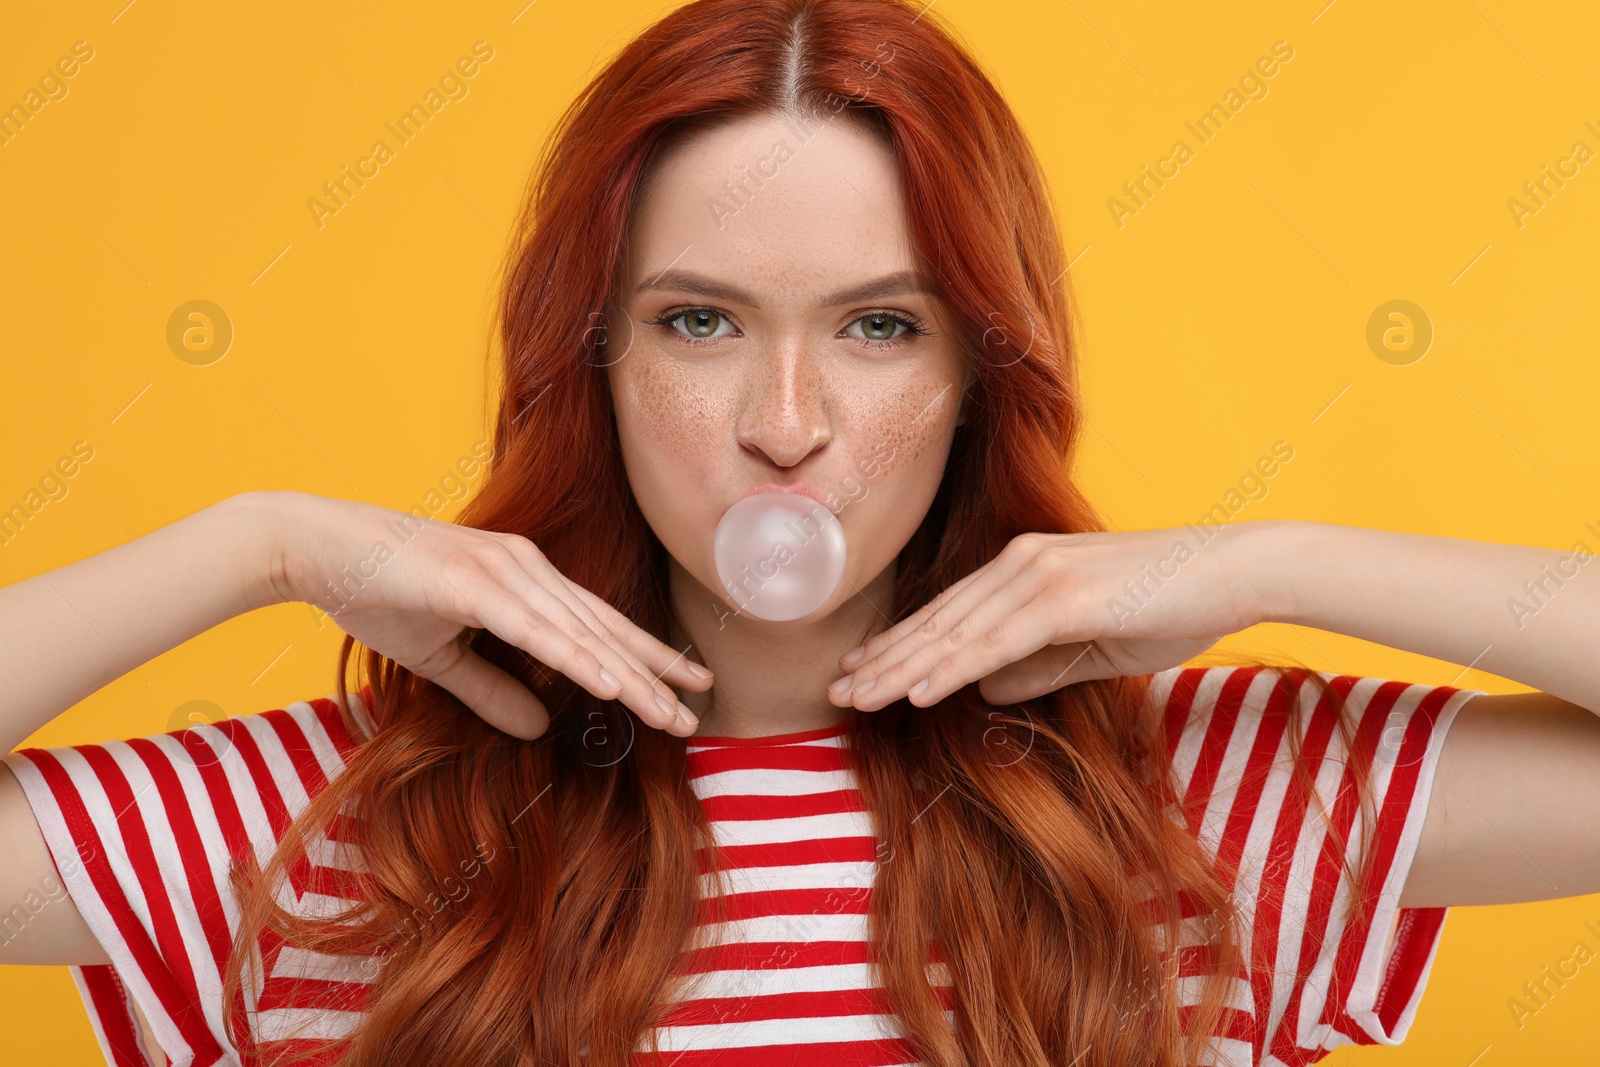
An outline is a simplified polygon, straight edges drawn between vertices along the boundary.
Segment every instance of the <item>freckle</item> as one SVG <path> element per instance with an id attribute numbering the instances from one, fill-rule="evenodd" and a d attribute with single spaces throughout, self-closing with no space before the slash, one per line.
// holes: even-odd
<path id="1" fill-rule="evenodd" d="M 918 461 L 933 446 L 948 418 L 948 410 L 943 406 L 950 403 L 953 390 L 942 384 L 921 382 L 901 389 L 881 389 L 862 395 L 860 405 L 862 425 L 873 428 L 863 438 L 858 461 L 874 472 L 872 477 L 877 478 Z"/>
<path id="2" fill-rule="evenodd" d="M 726 424 L 727 400 L 708 387 L 711 383 L 697 380 L 683 364 L 641 353 L 635 363 L 622 372 L 630 409 L 640 421 L 640 436 L 682 457 L 693 457 L 703 453 L 706 443 L 717 439 L 717 426 Z"/>

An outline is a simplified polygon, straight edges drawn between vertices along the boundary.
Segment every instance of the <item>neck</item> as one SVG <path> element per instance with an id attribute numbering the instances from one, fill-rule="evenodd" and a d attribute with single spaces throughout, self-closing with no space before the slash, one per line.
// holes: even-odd
<path id="1" fill-rule="evenodd" d="M 707 588 L 669 557 L 671 599 L 675 613 L 671 644 L 715 672 L 714 687 L 703 693 L 684 691 L 678 695 L 702 722 L 696 735 L 726 737 L 759 737 L 835 726 L 858 714 L 854 709 L 837 707 L 828 700 L 826 687 L 843 675 L 836 662 L 841 655 L 889 627 L 895 574 L 894 562 L 827 616 L 812 621 L 770 622 L 740 611 Z"/>

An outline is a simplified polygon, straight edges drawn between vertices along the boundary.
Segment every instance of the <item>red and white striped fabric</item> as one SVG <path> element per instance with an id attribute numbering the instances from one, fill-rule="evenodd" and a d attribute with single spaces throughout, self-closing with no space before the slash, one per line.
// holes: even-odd
<path id="1" fill-rule="evenodd" d="M 1239 869 L 1233 892 L 1247 918 L 1243 942 L 1274 966 L 1239 980 L 1217 1046 L 1219 1064 L 1310 1064 L 1343 1044 L 1399 1044 L 1410 1028 L 1432 964 L 1447 909 L 1398 909 L 1398 898 L 1422 828 L 1432 778 L 1448 726 L 1476 691 L 1328 675 L 1358 717 L 1357 743 L 1371 754 L 1380 895 L 1346 928 L 1341 919 L 1349 890 L 1309 797 L 1292 784 L 1284 714 L 1292 699 L 1303 703 L 1302 758 L 1316 768 L 1316 791 L 1348 839 L 1360 836 L 1344 752 L 1331 709 L 1307 682 L 1296 693 L 1253 667 L 1167 670 L 1152 677 L 1152 698 L 1164 703 L 1176 790 L 1207 848 Z M 137 1002 L 172 1067 L 239 1063 L 224 1035 L 221 966 L 239 916 L 226 884 L 227 857 L 250 847 L 263 865 L 288 822 L 342 766 L 352 746 L 331 699 L 318 699 L 164 736 L 19 752 L 4 757 L 23 785 L 66 888 L 113 963 L 71 968 L 109 1064 L 163 1067 L 144 1053 L 133 1008 Z M 878 854 L 871 818 L 841 757 L 850 730 L 844 727 L 752 739 L 691 737 L 687 746 L 691 786 L 707 810 L 729 880 L 729 921 L 703 927 L 707 945 L 686 951 L 678 969 L 689 983 L 656 1036 L 663 1065 L 686 1067 L 739 1062 L 892 1065 L 916 1062 L 872 976 L 864 921 Z M 247 1006 L 262 1011 L 258 1033 L 339 1037 L 359 1025 L 369 969 L 287 948 L 267 955 L 268 983 Z M 337 906 L 340 869 L 359 863 L 334 841 L 320 841 L 290 887 L 302 912 Z M 928 977 L 948 1008 L 948 974 L 935 962 Z M 302 975 L 321 980 L 290 1001 L 288 980 Z"/>
<path id="2" fill-rule="evenodd" d="M 1237 868 L 1233 896 L 1247 916 L 1242 941 L 1254 958 L 1274 961 L 1236 984 L 1235 1017 L 1217 1040 L 1221 1063 L 1291 1067 L 1314 1062 L 1344 1044 L 1400 1044 L 1412 1025 L 1438 946 L 1448 908 L 1400 908 L 1398 903 L 1425 821 L 1432 782 L 1448 729 L 1464 704 L 1485 691 L 1324 674 L 1346 701 L 1357 749 L 1369 755 L 1375 818 L 1373 879 L 1381 889 L 1348 926 L 1342 921 L 1352 889 L 1310 796 L 1292 781 L 1286 712 L 1297 701 L 1301 709 L 1300 762 L 1314 768 L 1315 793 L 1345 839 L 1351 857 L 1364 830 L 1357 810 L 1353 769 L 1333 712 L 1308 679 L 1297 688 L 1272 672 L 1251 668 L 1173 669 L 1153 676 L 1152 699 L 1164 701 L 1175 788 L 1209 853 Z"/>
<path id="3" fill-rule="evenodd" d="M 115 1067 L 179 1067 L 240 1063 L 224 1031 L 223 966 L 240 915 L 227 880 L 229 858 L 249 848 L 263 867 L 292 819 L 345 765 L 344 755 L 354 747 L 332 700 L 323 698 L 160 735 L 59 748 L 18 750 L 3 758 L 23 786 L 66 890 L 112 962 L 70 968 L 106 1060 Z M 270 952 L 262 960 L 269 979 L 247 1005 L 262 1012 L 260 1033 L 292 1037 L 296 1026 L 313 1025 L 318 1033 L 359 1020 L 358 1012 L 313 1013 L 285 1001 L 286 979 L 296 973 L 328 980 L 315 989 L 333 1003 L 359 995 L 362 985 L 341 983 L 340 961 L 291 949 Z M 315 862 L 290 878 L 302 913 L 344 904 L 327 887 L 349 852 L 319 841 L 309 847 Z M 150 1059 L 134 1008 L 142 1010 L 166 1059 Z M 360 724 L 373 729 L 359 696 L 352 702 Z"/>
<path id="4" fill-rule="evenodd" d="M 899 1037 L 891 1009 L 871 975 L 866 913 L 879 856 L 873 822 L 845 760 L 849 723 L 830 728 L 748 739 L 690 736 L 686 760 L 690 783 L 707 814 L 727 881 L 728 909 L 724 923 L 702 910 L 701 925 L 711 946 L 686 953 L 678 968 L 695 979 L 657 1033 L 660 1061 L 640 1055 L 637 1062 L 689 1067 L 746 1063 L 758 1054 L 762 1062 L 818 1067 L 915 1063 L 911 1050 Z M 948 973 L 936 962 L 928 974 L 951 1019 Z M 711 895 L 713 873 L 702 873 L 702 898 Z"/>

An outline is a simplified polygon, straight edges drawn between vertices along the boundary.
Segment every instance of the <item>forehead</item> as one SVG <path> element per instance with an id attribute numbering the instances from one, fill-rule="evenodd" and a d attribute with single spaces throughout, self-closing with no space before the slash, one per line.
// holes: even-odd
<path id="1" fill-rule="evenodd" d="M 824 108 L 806 125 L 796 118 L 751 114 L 686 136 L 661 155 L 642 184 L 631 221 L 625 295 L 670 267 L 708 274 L 749 290 L 780 297 L 806 298 L 885 273 L 917 270 L 895 157 L 878 135 Z"/>

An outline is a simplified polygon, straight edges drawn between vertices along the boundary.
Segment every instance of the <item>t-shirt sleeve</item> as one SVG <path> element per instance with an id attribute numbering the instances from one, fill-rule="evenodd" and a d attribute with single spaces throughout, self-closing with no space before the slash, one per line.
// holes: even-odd
<path id="1" fill-rule="evenodd" d="M 1441 936 L 1448 908 L 1401 908 L 1398 903 L 1425 821 L 1435 770 L 1449 729 L 1461 707 L 1484 691 L 1322 673 L 1344 700 L 1349 744 L 1340 730 L 1337 707 L 1305 675 L 1252 667 L 1177 668 L 1154 676 L 1153 686 L 1165 703 L 1176 793 L 1200 838 L 1235 876 L 1234 897 L 1244 919 L 1241 945 L 1251 956 L 1253 1064 L 1311 1064 L 1342 1045 L 1400 1044 L 1414 1020 Z M 1361 894 L 1342 867 L 1337 841 L 1318 812 L 1318 800 L 1343 839 L 1351 867 L 1358 870 L 1365 815 L 1358 807 L 1355 755 L 1368 757 L 1366 780 L 1372 794 L 1371 863 L 1367 892 Z M 1312 780 L 1314 795 L 1295 779 L 1289 712 L 1299 703 L 1299 758 Z M 1353 896 L 1362 899 L 1347 923 L 1347 907 Z"/>
<path id="2" fill-rule="evenodd" d="M 23 788 L 50 852 L 59 879 L 111 962 L 70 967 L 106 1061 L 116 1066 L 151 1064 L 140 1036 L 134 1004 L 142 1011 L 163 1053 L 175 1064 L 238 1063 L 224 1026 L 223 971 L 240 916 L 228 879 L 230 860 L 249 850 L 264 868 L 288 824 L 342 768 L 353 745 L 332 699 L 320 698 L 273 710 L 202 723 L 164 734 L 93 744 L 16 750 L 3 758 Z M 312 907 L 322 886 L 315 860 L 295 887 Z M 271 971 L 266 986 L 250 993 L 270 1010 Z M 354 695 L 358 723 L 369 724 L 360 696 Z"/>

